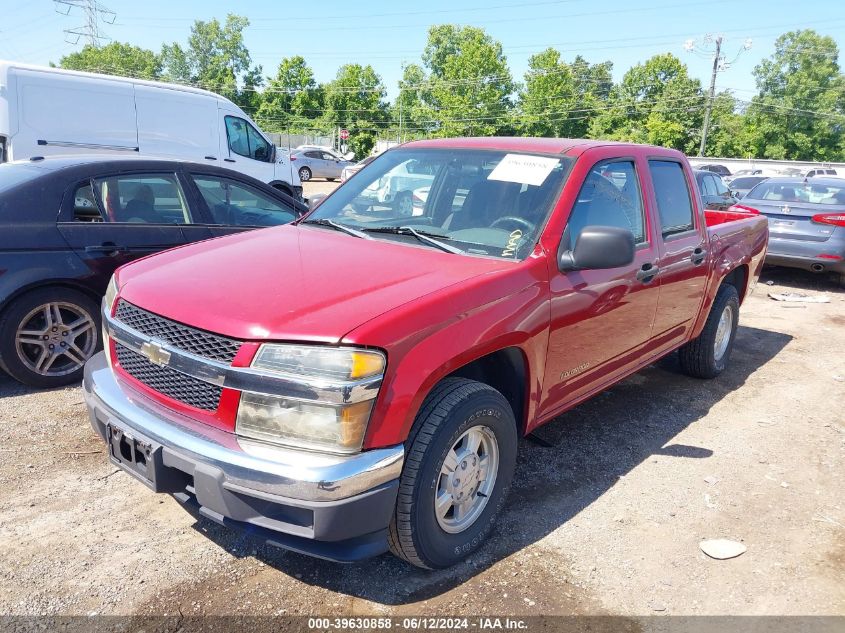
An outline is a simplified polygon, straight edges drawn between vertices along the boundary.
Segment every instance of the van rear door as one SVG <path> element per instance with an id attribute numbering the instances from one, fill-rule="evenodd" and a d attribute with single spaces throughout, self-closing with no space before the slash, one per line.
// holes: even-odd
<path id="1" fill-rule="evenodd" d="M 111 152 L 120 153 L 138 151 L 138 145 L 133 88 L 131 83 L 69 74 L 13 68 L 9 73 L 15 75 L 17 87 L 17 112 L 19 128 L 12 140 L 12 156 L 16 159 L 23 159 L 36 155 L 42 156 L 75 153 Z"/>

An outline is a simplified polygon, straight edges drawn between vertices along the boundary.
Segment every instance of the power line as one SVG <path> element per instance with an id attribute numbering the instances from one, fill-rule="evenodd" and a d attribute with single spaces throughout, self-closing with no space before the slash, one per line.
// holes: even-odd
<path id="1" fill-rule="evenodd" d="M 77 8 L 82 9 L 86 18 L 86 23 L 82 26 L 64 30 L 67 43 L 77 44 L 81 38 L 86 38 L 91 46 L 98 47 L 101 40 L 111 39 L 100 30 L 99 24 L 101 20 L 108 24 L 114 24 L 116 13 L 95 0 L 54 0 L 56 11 L 65 15 L 69 15 L 72 9 Z M 60 6 L 66 6 L 65 12 L 59 10 Z"/>

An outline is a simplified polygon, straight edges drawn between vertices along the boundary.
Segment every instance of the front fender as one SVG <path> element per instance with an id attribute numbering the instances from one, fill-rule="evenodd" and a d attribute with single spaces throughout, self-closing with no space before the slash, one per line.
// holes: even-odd
<path id="1" fill-rule="evenodd" d="M 549 329 L 549 293 L 544 267 L 526 266 L 502 275 L 484 276 L 442 291 L 436 298 L 424 297 L 375 319 L 344 337 L 344 343 L 381 347 L 388 351 L 388 367 L 365 439 L 364 448 L 388 446 L 405 441 L 425 397 L 440 380 L 472 361 L 505 348 L 518 348 L 523 355 L 526 366 L 526 417 L 533 420 L 541 391 Z"/>

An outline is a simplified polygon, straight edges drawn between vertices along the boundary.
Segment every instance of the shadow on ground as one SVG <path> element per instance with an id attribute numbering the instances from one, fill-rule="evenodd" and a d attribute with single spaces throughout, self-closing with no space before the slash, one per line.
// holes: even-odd
<path id="1" fill-rule="evenodd" d="M 840 281 L 839 276 L 833 273 L 815 273 L 803 270 L 774 266 L 765 266 L 760 277 L 760 283 L 764 289 L 767 282 L 772 282 L 776 285 L 790 288 L 800 292 L 813 292 L 834 294 L 839 293 L 845 294 L 845 288 Z"/>
<path id="2" fill-rule="evenodd" d="M 713 381 L 696 380 L 680 374 L 676 354 L 667 357 L 563 415 L 542 429 L 543 438 L 554 445 L 546 447 L 526 440 L 520 443 L 517 470 L 509 500 L 490 542 L 467 561 L 451 569 L 432 572 L 416 569 L 389 555 L 351 565 L 341 566 L 266 546 L 244 534 L 232 532 L 204 519 L 194 526 L 236 556 L 253 556 L 279 571 L 316 586 L 382 604 L 401 605 L 433 598 L 480 574 L 496 562 L 540 540 L 597 500 L 627 473 L 654 455 L 667 455 L 680 459 L 707 459 L 713 453 L 705 447 L 669 443 L 674 436 L 699 419 L 728 394 L 741 387 L 756 370 L 776 356 L 792 338 L 786 334 L 740 326 L 729 370 Z"/>

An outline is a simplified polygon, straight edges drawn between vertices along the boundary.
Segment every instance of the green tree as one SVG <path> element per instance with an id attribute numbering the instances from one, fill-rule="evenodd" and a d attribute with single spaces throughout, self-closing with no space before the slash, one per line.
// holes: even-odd
<path id="1" fill-rule="evenodd" d="M 399 93 L 392 109 L 393 121 L 397 128 L 401 128 L 402 136 L 406 138 L 420 135 L 430 125 L 427 120 L 430 113 L 425 104 L 431 100 L 425 71 L 420 65 L 414 64 L 404 66 L 402 79 L 398 82 Z"/>
<path id="2" fill-rule="evenodd" d="M 256 90 L 263 83 L 260 66 L 252 66 L 251 58 L 243 39 L 243 31 L 249 24 L 249 19 L 229 13 L 223 25 L 216 18 L 207 22 L 198 20 L 193 23 L 187 47 L 183 47 L 177 43 L 163 46 L 161 55 L 165 69 L 165 77 L 174 81 L 193 84 L 220 94 L 247 108 L 257 107 L 259 99 Z"/>
<path id="3" fill-rule="evenodd" d="M 155 52 L 126 43 L 112 42 L 105 46 L 99 47 L 87 45 L 80 51 L 62 57 L 58 64 L 61 68 L 148 79 L 157 79 L 161 76 L 162 68 L 162 60 Z"/>
<path id="4" fill-rule="evenodd" d="M 838 63 L 839 50 L 833 38 L 820 35 L 812 30 L 799 30 L 786 33 L 779 37 L 775 45 L 775 53 L 755 67 L 754 74 L 759 92 L 750 105 L 748 111 L 749 126 L 753 128 L 754 148 L 757 157 L 766 158 L 804 160 L 841 160 L 845 154 L 843 143 L 843 128 L 845 124 L 845 80 Z"/>
<path id="5" fill-rule="evenodd" d="M 388 105 L 385 101 L 386 91 L 381 78 L 370 65 L 347 64 L 340 67 L 334 80 L 325 86 L 325 112 L 323 120 L 326 125 L 333 128 L 342 127 L 350 131 L 349 147 L 359 159 L 370 153 L 377 139 L 377 131 L 386 127 L 389 120 Z"/>
<path id="6" fill-rule="evenodd" d="M 442 136 L 488 135 L 511 132 L 515 128 L 510 117 L 512 108 L 511 97 L 516 87 L 513 81 L 500 43 L 489 36 L 482 28 L 452 25 L 438 25 L 430 28 L 422 59 L 427 72 L 426 89 L 419 94 L 424 106 L 420 110 L 425 125 L 439 125 L 436 134 Z"/>
<path id="7" fill-rule="evenodd" d="M 696 150 L 703 118 L 704 96 L 700 82 L 690 77 L 685 65 L 674 55 L 668 53 L 654 56 L 642 64 L 638 64 L 627 71 L 619 85 L 611 91 L 610 105 L 595 118 L 590 127 L 590 136 L 660 145 L 675 148 L 688 153 Z"/>
<path id="8" fill-rule="evenodd" d="M 527 135 L 578 138 L 587 136 L 591 120 L 599 107 L 607 101 L 613 84 L 611 76 L 612 64 L 608 62 L 592 66 L 583 58 L 578 55 L 571 65 L 562 60 L 559 52 L 551 47 L 544 51 L 529 58 L 524 87 L 519 96 L 519 131 Z"/>
<path id="9" fill-rule="evenodd" d="M 323 105 L 323 95 L 314 78 L 313 72 L 301 55 L 281 59 L 275 78 L 271 78 L 263 93 L 256 117 L 259 124 L 266 129 L 280 130 L 303 130 L 310 127 L 315 119 L 321 117 Z"/>

